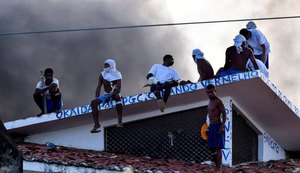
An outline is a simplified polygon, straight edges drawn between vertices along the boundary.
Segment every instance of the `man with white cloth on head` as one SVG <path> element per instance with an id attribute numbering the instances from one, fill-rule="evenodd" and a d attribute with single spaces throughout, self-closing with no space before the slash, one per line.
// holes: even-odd
<path id="1" fill-rule="evenodd" d="M 205 59 L 204 54 L 200 49 L 194 49 L 192 53 L 192 58 L 193 56 L 194 61 L 197 65 L 197 69 L 200 76 L 198 82 L 201 81 L 209 79 L 214 78 L 214 71 L 210 63 Z"/>
<path id="2" fill-rule="evenodd" d="M 93 115 L 94 125 L 93 130 L 92 128 L 91 133 L 97 133 L 101 131 L 101 126 L 98 119 L 98 112 L 99 114 L 98 106 L 102 103 L 106 103 L 112 100 L 116 101 L 116 108 L 118 116 L 118 122 L 117 127 L 123 127 L 122 122 L 122 109 L 123 107 L 121 97 L 121 84 L 122 76 L 120 72 L 116 69 L 116 64 L 114 60 L 112 59 L 107 59 L 104 63 L 104 68 L 102 72 L 100 74 L 98 78 L 98 86 L 97 84 L 95 95 L 95 99 L 91 101 L 92 115 Z M 104 95 L 100 97 L 100 91 L 103 84 L 104 90 Z"/>
<path id="3" fill-rule="evenodd" d="M 253 53 L 251 49 L 247 47 L 246 46 L 246 40 L 244 36 L 242 35 L 237 35 L 234 39 L 234 45 L 226 49 L 226 56 L 225 65 L 222 72 L 219 73 L 219 76 L 223 76 L 230 75 L 237 73 L 241 73 L 246 71 L 247 69 L 246 65 L 248 60 L 250 59 L 254 66 L 254 69 L 258 70 L 258 66 L 253 55 Z"/>

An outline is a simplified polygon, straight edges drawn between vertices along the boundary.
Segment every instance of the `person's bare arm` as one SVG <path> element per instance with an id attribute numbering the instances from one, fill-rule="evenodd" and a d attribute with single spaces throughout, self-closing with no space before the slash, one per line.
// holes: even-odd
<path id="1" fill-rule="evenodd" d="M 227 49 L 225 53 L 225 64 L 223 70 L 225 70 L 229 69 L 231 65 L 230 66 L 231 62 L 231 61 L 229 49 Z"/>
<path id="2" fill-rule="evenodd" d="M 262 62 L 265 63 L 266 59 L 266 48 L 265 44 L 260 45 L 262 48 Z"/>
<path id="3" fill-rule="evenodd" d="M 121 91 L 121 79 L 117 80 L 113 91 L 112 92 L 112 96 L 120 93 Z"/>
<path id="4" fill-rule="evenodd" d="M 222 124 L 219 131 L 222 132 L 224 132 L 224 129 L 226 121 L 226 111 L 223 103 L 220 99 L 219 101 L 219 104 L 218 105 L 220 112 L 222 115 Z"/>
<path id="5" fill-rule="evenodd" d="M 101 74 L 100 74 L 98 78 L 98 82 L 95 93 L 95 97 L 99 97 L 100 95 L 101 88 L 103 83 L 102 84 L 102 80 L 103 78 Z"/>
<path id="6" fill-rule="evenodd" d="M 252 63 L 255 69 L 256 70 L 260 69 L 259 68 L 257 64 L 254 56 L 252 51 L 249 49 L 250 51 L 250 56 L 249 56 Z"/>
<path id="7" fill-rule="evenodd" d="M 51 93 L 52 90 L 53 92 L 57 90 L 57 84 L 53 83 L 51 84 L 50 85 L 45 87 L 46 88 L 41 89 L 37 88 L 35 89 L 34 94 L 42 94 L 46 92 L 48 89 Z"/>

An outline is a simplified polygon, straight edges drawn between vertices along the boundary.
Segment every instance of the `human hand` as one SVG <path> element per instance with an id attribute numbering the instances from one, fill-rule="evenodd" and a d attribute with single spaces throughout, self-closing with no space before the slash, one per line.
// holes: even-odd
<path id="1" fill-rule="evenodd" d="M 111 97 L 112 96 L 108 96 L 104 101 L 104 103 L 108 103 L 110 101 Z"/>
<path id="2" fill-rule="evenodd" d="M 225 131 L 224 126 L 225 125 L 221 125 L 220 129 L 219 127 L 219 132 L 218 133 L 220 134 L 224 132 Z"/>

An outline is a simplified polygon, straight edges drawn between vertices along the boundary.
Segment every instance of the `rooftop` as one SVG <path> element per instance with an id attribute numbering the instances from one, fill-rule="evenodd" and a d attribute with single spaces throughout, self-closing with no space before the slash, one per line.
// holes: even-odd
<path id="1" fill-rule="evenodd" d="M 136 120 L 135 115 L 143 115 L 144 118 L 162 115 L 177 111 L 199 107 L 201 102 L 203 106 L 209 102 L 204 89 L 208 84 L 213 84 L 217 86 L 217 94 L 221 97 L 231 97 L 236 105 L 244 112 L 263 129 L 282 147 L 288 151 L 300 151 L 300 133 L 295 133 L 299 130 L 300 124 L 300 114 L 299 109 L 294 106 L 287 98 L 269 79 L 265 77 L 258 71 L 252 71 L 250 72 L 240 73 L 228 76 L 221 77 L 190 84 L 179 86 L 173 89 L 172 96 L 168 102 L 167 108 L 164 113 L 159 112 L 153 94 L 149 92 L 131 96 L 124 97 L 123 101 L 126 106 L 123 111 L 125 126 L 127 122 Z M 25 119 L 8 122 L 4 123 L 10 133 L 29 134 L 29 135 L 74 127 L 81 125 L 92 124 L 91 110 L 88 104 L 84 106 L 77 107 L 70 109 L 62 110 L 61 112 L 43 115 L 42 117 L 32 117 Z M 108 121 L 115 117 L 110 116 L 116 111 L 111 108 L 111 104 L 101 107 L 101 112 L 100 121 Z"/>
<path id="2" fill-rule="evenodd" d="M 139 173 L 149 171 L 156 172 L 160 171 L 166 173 L 199 173 L 203 172 L 210 173 L 214 172 L 214 165 L 186 162 L 178 160 L 164 159 L 159 159 L 151 158 L 146 156 L 142 157 L 138 157 L 124 153 L 117 153 L 102 151 L 87 150 L 69 147 L 60 146 L 56 146 L 56 148 L 52 149 L 44 145 L 31 143 L 19 143 L 18 147 L 22 154 L 25 161 L 36 163 L 41 162 L 48 164 L 55 164 L 67 166 L 71 166 L 91 168 L 110 170 L 118 171 L 128 168 L 132 168 L 133 172 Z M 223 167 L 223 172 L 227 173 L 238 172 L 250 173 L 257 172 L 264 173 L 295 172 L 300 172 L 300 159 L 290 159 L 288 160 L 281 160 L 277 161 L 244 163 L 231 168 L 227 167 Z"/>

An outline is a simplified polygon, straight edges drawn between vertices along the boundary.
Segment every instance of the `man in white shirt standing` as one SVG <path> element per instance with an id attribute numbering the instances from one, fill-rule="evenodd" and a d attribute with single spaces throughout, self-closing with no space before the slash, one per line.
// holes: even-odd
<path id="1" fill-rule="evenodd" d="M 151 85 L 151 87 L 150 91 L 154 93 L 154 94 L 158 100 L 158 105 L 160 109 L 161 113 L 162 111 L 163 113 L 166 106 L 166 103 L 170 95 L 171 91 L 171 87 L 176 86 L 179 84 L 180 77 L 179 76 L 177 72 L 171 67 L 174 63 L 174 58 L 170 55 L 165 55 L 163 58 L 163 64 L 154 64 L 150 70 L 146 78 L 148 79 Z M 163 92 L 163 96 L 161 95 L 161 91 Z"/>
<path id="2" fill-rule="evenodd" d="M 247 25 L 248 26 L 246 27 L 250 29 L 246 29 L 245 28 L 240 30 L 240 34 L 244 36 L 247 40 L 248 45 L 250 46 L 253 51 L 255 58 L 261 60 L 266 66 L 268 70 L 269 66 L 269 61 L 270 45 L 268 41 L 262 32 L 257 29 L 256 28 L 256 24 L 255 26 L 254 22 L 250 21 Z"/>
<path id="3" fill-rule="evenodd" d="M 42 112 L 37 115 L 39 117 L 44 114 L 47 113 L 55 112 L 60 111 L 62 107 L 61 94 L 59 90 L 59 83 L 58 79 L 54 78 L 53 79 L 54 70 L 50 68 L 46 68 L 43 74 L 42 80 L 37 83 L 33 96 L 35 102 L 41 110 L 41 111 Z"/>

